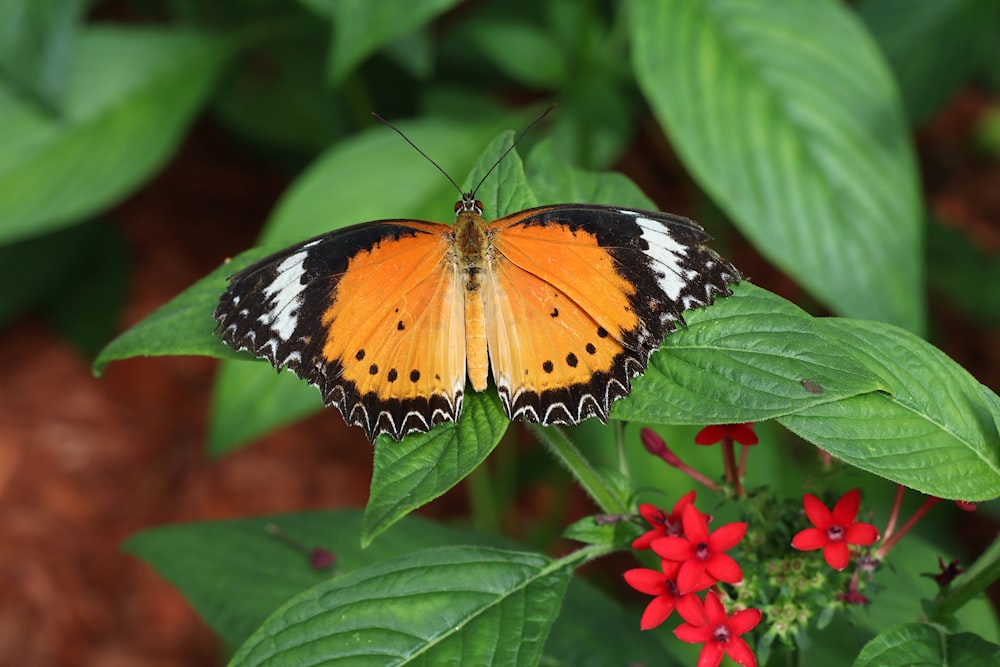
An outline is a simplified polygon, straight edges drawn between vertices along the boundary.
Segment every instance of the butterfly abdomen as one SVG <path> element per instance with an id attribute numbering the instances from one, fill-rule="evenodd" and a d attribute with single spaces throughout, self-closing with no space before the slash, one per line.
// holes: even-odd
<path id="1" fill-rule="evenodd" d="M 464 210 L 457 214 L 453 239 L 453 246 L 456 259 L 463 274 L 465 322 L 465 339 L 468 379 L 474 390 L 481 391 L 486 388 L 489 365 L 487 346 L 485 313 L 484 308 L 482 283 L 487 256 L 488 241 L 485 231 L 486 222 L 476 211 Z"/>

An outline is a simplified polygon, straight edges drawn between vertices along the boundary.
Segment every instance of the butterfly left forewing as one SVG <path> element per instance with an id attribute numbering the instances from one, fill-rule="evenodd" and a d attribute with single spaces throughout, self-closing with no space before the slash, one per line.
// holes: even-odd
<path id="1" fill-rule="evenodd" d="M 644 371 L 652 353 L 682 319 L 683 310 L 711 303 L 716 294 L 730 294 L 728 285 L 740 279 L 739 271 L 704 245 L 709 238 L 698 225 L 684 218 L 656 212 L 591 205 L 559 205 L 528 210 L 491 222 L 488 229 L 494 251 L 486 293 L 490 360 L 498 390 L 510 416 L 543 423 L 576 423 L 591 415 L 606 420 L 612 401 L 629 393 L 632 378 Z"/>
<path id="2" fill-rule="evenodd" d="M 246 349 L 280 368 L 286 366 L 319 388 L 326 403 L 338 407 L 348 423 L 362 426 L 370 440 L 385 432 L 397 439 L 412 431 L 426 431 L 442 421 L 454 420 L 460 412 L 465 380 L 465 348 L 452 342 L 464 336 L 460 276 L 447 255 L 449 226 L 411 221 L 381 221 L 351 227 L 293 246 L 235 274 L 215 313 L 223 339 L 235 349 Z"/>

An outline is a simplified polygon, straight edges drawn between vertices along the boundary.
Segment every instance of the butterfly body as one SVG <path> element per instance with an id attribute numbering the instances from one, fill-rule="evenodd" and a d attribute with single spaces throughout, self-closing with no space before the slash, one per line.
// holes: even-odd
<path id="1" fill-rule="evenodd" d="M 606 422 L 613 401 L 630 393 L 632 378 L 642 373 L 666 334 L 682 322 L 683 310 L 709 304 L 740 278 L 739 271 L 704 245 L 709 236 L 689 219 L 658 212 L 584 204 L 542 206 L 486 222 L 480 203 L 468 194 L 456 206 L 455 225 L 408 220 L 383 220 L 338 230 L 289 247 L 235 274 L 215 313 L 222 339 L 236 349 L 246 349 L 280 368 L 287 367 L 319 388 L 326 403 L 337 407 L 349 423 L 362 426 L 370 440 L 385 432 L 396 439 L 460 417 L 466 384 L 482 392 L 491 374 L 508 417 L 546 424 L 575 424 L 593 415 Z"/>

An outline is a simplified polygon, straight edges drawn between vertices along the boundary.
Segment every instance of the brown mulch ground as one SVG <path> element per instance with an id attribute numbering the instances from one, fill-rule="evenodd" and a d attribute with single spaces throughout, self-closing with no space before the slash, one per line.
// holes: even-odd
<path id="1" fill-rule="evenodd" d="M 220 660 L 218 643 L 179 595 L 138 560 L 117 551 L 121 541 L 136 530 L 169 522 L 359 505 L 366 501 L 372 452 L 356 429 L 348 429 L 332 410 L 275 434 L 220 461 L 210 460 L 202 453 L 214 362 L 203 358 L 137 359 L 110 365 L 103 380 L 92 378 L 89 361 L 32 315 L 0 332 L 0 349 L 5 350 L 0 400 L 0 663 L 14 665 L 100 665 L 104 667 L 218 665 Z M 127 236 L 135 264 L 122 328 L 142 318 L 217 265 L 221 259 L 248 247 L 286 182 L 283 176 L 266 171 L 209 124 L 201 123 L 166 170 L 112 214 Z M 970 125 L 994 101 L 968 93 L 920 134 L 932 209 L 992 252 L 1000 246 L 1000 163 L 968 159 L 964 144 Z M 998 336 L 951 312 L 945 348 L 990 387 L 1000 386 L 1000 358 L 984 357 L 966 345 L 1000 350 Z M 768 286 L 766 268 L 754 269 L 755 282 Z"/>

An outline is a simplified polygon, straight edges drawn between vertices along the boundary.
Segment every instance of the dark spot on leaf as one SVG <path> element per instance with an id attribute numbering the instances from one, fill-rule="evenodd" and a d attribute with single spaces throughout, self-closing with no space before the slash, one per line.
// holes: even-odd
<path id="1" fill-rule="evenodd" d="M 800 382 L 804 389 L 810 393 L 815 394 L 821 394 L 824 390 L 822 386 L 815 382 L 807 379 L 800 380 Z"/>

